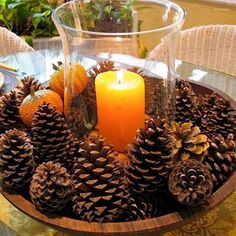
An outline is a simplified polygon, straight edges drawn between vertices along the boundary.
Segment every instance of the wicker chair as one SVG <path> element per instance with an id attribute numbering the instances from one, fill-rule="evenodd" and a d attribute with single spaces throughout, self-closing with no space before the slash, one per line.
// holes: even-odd
<path id="1" fill-rule="evenodd" d="M 24 40 L 12 32 L 3 27 L 0 27 L 0 56 L 2 56 L 18 52 L 27 51 L 33 51 L 34 49 L 27 44 Z"/>
<path id="2" fill-rule="evenodd" d="M 228 74 L 236 77 L 236 25 L 209 25 L 207 26 L 202 26 L 188 29 L 180 32 L 177 41 L 176 54 L 176 58 L 186 62 L 202 66 Z M 162 43 L 151 52 L 150 57 L 153 59 L 161 59 L 165 58 L 166 47 Z"/>

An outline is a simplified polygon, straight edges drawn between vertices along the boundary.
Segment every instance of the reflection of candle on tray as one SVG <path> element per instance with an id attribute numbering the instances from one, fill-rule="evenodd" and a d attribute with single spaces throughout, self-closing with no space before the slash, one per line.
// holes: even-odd
<path id="1" fill-rule="evenodd" d="M 111 143 L 115 145 L 115 150 L 121 150 L 134 139 L 137 129 L 144 127 L 145 103 L 145 98 L 144 79 L 139 75 L 129 71 L 107 71 L 109 72 L 102 73 L 97 76 L 95 81 L 97 105 L 99 133 L 105 138 L 107 143 Z"/>

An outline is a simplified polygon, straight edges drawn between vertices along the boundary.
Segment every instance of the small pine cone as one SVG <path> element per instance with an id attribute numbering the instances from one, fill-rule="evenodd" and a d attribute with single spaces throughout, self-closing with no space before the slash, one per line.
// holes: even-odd
<path id="1" fill-rule="evenodd" d="M 83 220 L 91 222 L 110 222 L 116 220 L 119 216 L 127 207 L 127 195 L 124 183 L 119 168 L 115 165 L 113 156 L 110 155 L 113 150 L 110 146 L 104 146 L 104 140 L 100 137 L 96 138 L 88 138 L 83 142 L 81 143 L 81 147 L 79 151 L 81 155 L 81 157 L 75 159 L 74 164 L 74 172 L 73 176 L 75 191 L 72 199 L 73 205 L 73 211 Z"/>
<path id="2" fill-rule="evenodd" d="M 229 133 L 236 133 L 236 112 L 231 106 L 230 102 L 220 97 L 216 94 L 212 93 L 214 94 L 208 95 L 203 99 L 201 106 L 201 110 L 199 111 L 201 115 L 201 123 L 202 131 L 207 134 L 209 138 L 213 138 L 215 134 L 221 134 L 225 139 Z"/>
<path id="3" fill-rule="evenodd" d="M 2 182 L 5 187 L 18 188 L 23 186 L 30 181 L 34 169 L 33 158 L 33 146 L 31 145 L 31 141 L 27 134 L 23 131 L 18 130 L 14 129 L 5 132 L 0 139 L 0 172 L 2 175 Z"/>
<path id="4" fill-rule="evenodd" d="M 35 91 L 37 91 L 42 89 L 46 89 L 47 87 L 42 84 L 36 79 L 32 76 L 28 76 L 21 80 L 20 86 L 19 84 L 18 89 L 22 92 L 23 98 L 30 94 L 32 90 Z"/>
<path id="5" fill-rule="evenodd" d="M 201 134 L 199 127 L 195 126 L 190 122 L 182 123 L 183 124 L 176 122 L 172 122 L 172 128 L 175 141 L 174 152 L 176 162 L 177 161 L 182 160 L 186 160 L 190 158 L 202 161 L 204 157 L 207 153 L 207 151 L 210 145 L 209 144 L 207 136 L 203 134 Z"/>
<path id="6" fill-rule="evenodd" d="M 182 82 L 181 80 L 177 80 L 176 87 L 176 119 L 174 119 L 178 122 L 193 122 L 194 124 L 195 119 L 194 115 L 197 107 L 197 98 L 191 87 L 191 85 L 186 81 Z"/>
<path id="7" fill-rule="evenodd" d="M 33 118 L 32 133 L 33 138 L 34 154 L 34 159 L 37 164 L 44 162 L 52 161 L 67 165 L 66 161 L 69 155 L 72 141 L 72 136 L 70 130 L 69 130 L 64 118 L 61 114 L 56 111 L 56 108 L 44 103 L 44 104 L 39 107 Z"/>
<path id="8" fill-rule="evenodd" d="M 58 212 L 64 208 L 71 197 L 72 189 L 72 183 L 71 176 L 67 172 L 66 168 L 62 167 L 60 163 L 54 163 L 50 160 L 49 162 L 40 164 L 36 169 L 35 174 L 33 175 L 30 187 L 30 191 L 31 199 L 35 206 L 37 210 L 50 213 Z"/>
<path id="9" fill-rule="evenodd" d="M 162 118 L 158 118 L 155 120 L 151 119 L 146 121 L 145 129 L 139 129 L 137 134 L 136 141 L 128 146 L 128 151 L 129 161 L 125 168 L 126 178 L 129 185 L 132 190 L 138 193 L 153 192 L 157 190 L 165 183 L 172 168 L 173 160 L 172 152 L 173 154 L 172 138 L 170 130 L 165 120 L 160 119 Z"/>
<path id="10" fill-rule="evenodd" d="M 177 163 L 169 177 L 169 190 L 179 203 L 190 206 L 195 205 L 202 203 L 205 199 L 211 195 L 213 187 L 213 181 L 210 173 L 206 166 L 197 160 L 192 160 L 190 159 L 185 161 L 181 161 Z"/>
<path id="11" fill-rule="evenodd" d="M 212 139 L 210 144 L 209 153 L 203 162 L 209 170 L 210 171 L 216 188 L 222 185 L 234 171 L 236 168 L 236 142 L 235 138 L 233 134 L 229 134 L 226 139 L 220 135 L 216 136 Z"/>
<path id="12" fill-rule="evenodd" d="M 19 110 L 20 104 L 22 100 L 20 92 L 12 91 L 10 93 L 5 95 L 0 98 L 0 131 L 1 133 L 11 129 L 18 128 L 22 128 L 23 126 L 23 124 L 20 117 Z"/>

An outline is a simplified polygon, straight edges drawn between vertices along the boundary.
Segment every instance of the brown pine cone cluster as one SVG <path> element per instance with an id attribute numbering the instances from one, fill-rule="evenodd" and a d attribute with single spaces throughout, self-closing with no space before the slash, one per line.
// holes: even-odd
<path id="1" fill-rule="evenodd" d="M 126 167 L 125 171 L 127 180 L 129 185 L 132 190 L 138 193 L 151 192 L 157 191 L 165 182 L 172 168 L 173 164 L 173 155 L 172 157 L 173 144 L 171 132 L 166 121 L 161 119 L 160 117 L 155 120 L 151 119 L 147 121 L 145 129 L 139 129 L 137 134 L 136 141 L 128 146 L 128 152 L 129 162 Z"/>
<path id="2" fill-rule="evenodd" d="M 29 94 L 33 90 L 46 88 L 32 77 L 25 78 L 16 92 L 12 91 L 0 98 L 0 129 L 2 133 L 0 137 L 0 178 L 2 186 L 21 192 L 29 191 L 33 203 L 38 210 L 47 213 L 64 214 L 63 209 L 79 219 L 91 222 L 110 222 L 138 220 L 155 217 L 177 210 L 183 209 L 183 205 L 191 206 L 200 204 L 216 190 L 234 173 L 236 166 L 235 113 L 229 102 L 213 94 L 200 99 L 194 94 L 190 84 L 186 81 L 177 81 L 176 94 L 176 122 L 171 123 L 157 116 L 161 111 L 158 104 L 163 91 L 152 87 L 160 84 L 149 80 L 143 70 L 135 71 L 143 76 L 151 96 L 149 103 L 151 109 L 144 128 L 137 131 L 137 135 L 124 153 L 117 153 L 113 151 L 113 147 L 104 142 L 104 138 L 100 137 L 98 132 L 79 138 L 73 137 L 63 115 L 47 104 L 41 105 L 35 114 L 32 127 L 26 130 L 21 121 L 19 113 L 19 107 L 23 97 Z M 102 61 L 88 71 L 89 79 L 89 85 L 83 96 L 87 98 L 82 102 L 89 102 L 96 110 L 96 97 L 94 85 L 95 77 L 100 73 L 110 70 L 115 70 L 114 63 L 109 61 Z M 81 100 L 74 100 L 75 104 Z M 31 137 L 26 133 L 30 131 Z M 151 115 L 155 119 L 149 119 Z M 86 130 L 80 130 L 83 134 Z M 158 91 L 156 95 L 153 91 Z"/>
<path id="3" fill-rule="evenodd" d="M 229 134 L 226 139 L 222 135 L 218 135 L 213 138 L 211 143 L 207 157 L 205 158 L 203 163 L 204 163 L 209 170 L 212 176 L 214 182 L 215 188 L 216 188 L 222 185 L 235 170 L 236 168 L 236 140 L 234 135 L 233 134 Z"/>
<path id="4" fill-rule="evenodd" d="M 199 127 L 195 126 L 190 122 L 183 123 L 173 122 L 172 123 L 172 127 L 174 139 L 174 145 L 175 143 L 174 149 L 175 161 L 191 159 L 195 159 L 201 161 L 202 161 L 204 157 L 207 153 L 208 147 L 209 149 L 209 144 L 207 136 L 203 134 L 201 134 Z"/>
<path id="5" fill-rule="evenodd" d="M 209 171 L 204 164 L 198 161 L 193 159 L 193 160 L 190 159 L 185 161 L 181 161 L 176 164 L 169 178 L 169 189 L 173 196 L 182 204 L 190 206 L 198 204 L 205 199 L 210 196 L 213 188 L 213 181 L 211 175 Z"/>

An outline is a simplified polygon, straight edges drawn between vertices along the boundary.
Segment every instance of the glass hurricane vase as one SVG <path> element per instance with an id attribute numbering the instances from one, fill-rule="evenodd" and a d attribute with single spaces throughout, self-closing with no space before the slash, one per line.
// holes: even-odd
<path id="1" fill-rule="evenodd" d="M 158 116 L 173 119 L 175 108 L 175 64 L 175 58 L 174 54 L 176 38 L 183 24 L 185 16 L 184 10 L 174 3 L 166 0 L 106 1 L 86 1 L 78 0 L 66 3 L 58 7 L 53 14 L 53 19 L 59 32 L 63 45 L 65 60 L 64 64 L 65 68 L 64 112 L 70 128 L 79 137 L 90 132 L 94 129 L 98 129 L 100 134 L 110 143 L 114 144 L 117 150 L 123 150 L 128 143 L 132 141 L 138 128 L 143 128 L 145 119 Z"/>

